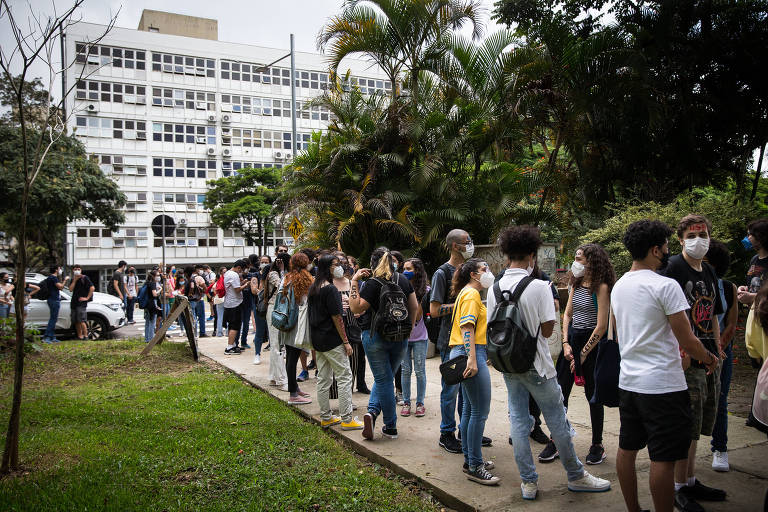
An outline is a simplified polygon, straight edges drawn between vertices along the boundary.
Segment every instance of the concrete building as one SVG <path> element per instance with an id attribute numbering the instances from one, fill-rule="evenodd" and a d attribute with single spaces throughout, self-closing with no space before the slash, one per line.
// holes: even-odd
<path id="1" fill-rule="evenodd" d="M 244 167 L 281 167 L 290 162 L 292 153 L 290 58 L 265 67 L 290 52 L 286 50 L 216 41 L 217 21 L 145 10 L 138 30 L 115 28 L 97 44 L 91 44 L 104 30 L 105 26 L 80 22 L 66 31 L 65 58 L 76 63 L 68 69 L 66 82 L 77 86 L 66 102 L 70 127 L 107 174 L 115 179 L 128 198 L 125 224 L 115 233 L 93 223 L 81 222 L 68 227 L 68 261 L 79 263 L 102 290 L 118 261 L 124 258 L 141 272 L 161 262 L 162 240 L 152 235 L 150 220 L 162 213 L 174 217 L 178 230 L 166 243 L 166 262 L 182 266 L 190 263 L 229 264 L 237 258 L 260 251 L 246 245 L 239 233 L 214 227 L 202 204 L 207 190 L 206 180 L 227 176 Z M 296 52 L 297 150 L 306 149 L 312 132 L 325 129 L 330 119 L 328 110 L 305 106 L 308 101 L 324 92 L 330 84 L 325 56 Z M 365 93 L 392 91 L 385 75 L 366 61 L 345 60 L 352 82 Z M 293 241 L 288 233 L 279 226 L 271 236 L 267 254 L 273 255 L 275 245 Z"/>

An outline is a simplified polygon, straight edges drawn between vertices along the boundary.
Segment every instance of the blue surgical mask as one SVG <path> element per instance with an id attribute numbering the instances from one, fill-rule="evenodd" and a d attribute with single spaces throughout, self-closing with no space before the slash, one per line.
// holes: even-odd
<path id="1" fill-rule="evenodd" d="M 409 280 L 410 280 L 414 277 L 415 273 L 412 271 L 403 271 L 402 274 Z"/>
<path id="2" fill-rule="evenodd" d="M 749 239 L 749 236 L 747 236 L 743 238 L 741 242 L 745 249 L 746 250 L 750 250 L 754 247 Z"/>
<path id="3" fill-rule="evenodd" d="M 393 263 L 393 269 L 396 273 L 398 269 L 398 263 Z"/>

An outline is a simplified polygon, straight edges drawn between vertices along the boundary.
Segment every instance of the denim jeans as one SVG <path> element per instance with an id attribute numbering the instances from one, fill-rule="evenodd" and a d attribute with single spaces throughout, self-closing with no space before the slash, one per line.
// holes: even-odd
<path id="1" fill-rule="evenodd" d="M 558 451 L 561 462 L 566 470 L 568 481 L 577 480 L 583 476 L 585 470 L 575 453 L 570 433 L 571 427 L 566 417 L 562 393 L 556 378 L 545 379 L 533 369 L 523 374 L 503 374 L 508 393 L 508 404 L 514 453 L 515 459 L 523 482 L 537 482 L 538 478 L 528 438 L 534 423 L 528 407 L 529 396 L 533 396 L 540 408 Z"/>
<path id="2" fill-rule="evenodd" d="M 487 364 L 487 354 L 485 345 L 476 345 L 475 350 L 478 373 L 473 377 L 463 380 L 460 384 L 464 397 L 460 428 L 462 449 L 465 461 L 472 470 L 483 464 L 481 444 L 485 425 L 490 409 L 491 388 L 489 371 Z M 467 353 L 464 346 L 454 346 L 450 354 L 451 358 Z"/>
<path id="3" fill-rule="evenodd" d="M 267 336 L 267 328 L 266 319 L 259 316 L 257 310 L 258 301 L 255 297 L 252 304 L 252 312 L 255 324 L 255 330 L 253 342 L 255 355 L 260 355 L 261 353 L 262 345 Z"/>
<path id="4" fill-rule="evenodd" d="M 205 305 L 204 300 L 196 300 L 198 301 L 191 300 L 190 305 L 194 316 L 193 321 L 193 328 L 195 323 L 199 323 L 199 335 L 201 336 L 205 335 L 205 323 L 206 319 L 205 314 Z"/>
<path id="5" fill-rule="evenodd" d="M 134 315 L 135 305 L 137 301 L 137 297 L 127 297 L 127 295 L 125 299 L 126 315 L 126 322 L 134 322 Z"/>
<path id="6" fill-rule="evenodd" d="M 365 352 L 368 358 L 368 362 L 374 377 L 374 383 L 372 387 L 367 411 L 375 416 L 382 414 L 384 425 L 389 428 L 396 428 L 397 419 L 396 412 L 396 403 L 394 387 L 394 374 L 401 363 L 406 349 L 407 341 L 397 342 L 389 342 L 382 340 L 378 333 L 365 330 L 362 334 L 362 340 Z"/>
<path id="7" fill-rule="evenodd" d="M 0 304 L 0 318 L 8 318 L 9 316 L 10 310 L 10 306 L 6 304 L 2 304 L 1 306 Z"/>
<path id="8" fill-rule="evenodd" d="M 413 359 L 413 367 L 416 377 L 417 385 L 416 404 L 424 405 L 424 400 L 426 388 L 426 376 L 425 365 L 428 340 L 421 340 L 417 341 L 409 341 L 406 347 L 405 355 L 402 362 L 401 368 L 402 370 L 401 381 L 403 393 L 403 399 L 406 404 L 411 404 L 411 362 Z"/>
<path id="9" fill-rule="evenodd" d="M 56 324 L 58 319 L 61 302 L 57 299 L 47 299 L 47 302 L 50 313 L 49 320 L 45 332 L 43 336 L 43 340 L 51 340 L 55 339 L 55 332 Z"/>
<path id="10" fill-rule="evenodd" d="M 242 319 L 240 331 L 240 345 L 247 345 L 247 341 L 250 324 L 250 319 L 253 308 L 252 301 L 254 300 L 250 294 L 243 294 L 243 300 L 241 304 L 241 315 Z"/>
<path id="11" fill-rule="evenodd" d="M 223 321 L 224 307 L 223 303 L 215 305 L 217 315 L 216 316 L 216 336 L 224 336 L 225 334 L 223 328 Z"/>
<path id="12" fill-rule="evenodd" d="M 441 434 L 453 434 L 456 428 L 457 393 L 458 395 L 458 408 L 460 418 L 463 406 L 463 399 L 460 385 L 447 385 L 441 376 L 441 383 L 442 387 L 440 397 L 441 419 L 440 430 Z M 440 350 L 441 363 L 450 359 L 450 350 L 447 346 Z"/>
<path id="13" fill-rule="evenodd" d="M 729 344 L 724 351 L 726 355 L 721 371 L 720 380 L 721 378 L 720 392 L 715 424 L 713 428 L 711 443 L 711 451 L 727 452 L 727 446 L 728 413 L 727 408 L 728 404 L 727 400 L 730 387 L 733 369 L 733 354 L 732 343 Z"/>
<path id="14" fill-rule="evenodd" d="M 154 336 L 155 332 L 156 314 L 148 310 L 144 310 L 144 320 L 145 318 L 144 328 L 145 342 L 149 343 Z"/>

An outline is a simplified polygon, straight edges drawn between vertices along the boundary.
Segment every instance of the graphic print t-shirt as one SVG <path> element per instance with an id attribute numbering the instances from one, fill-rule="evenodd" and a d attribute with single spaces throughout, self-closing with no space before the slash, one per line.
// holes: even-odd
<path id="1" fill-rule="evenodd" d="M 768 257 L 764 258 L 760 258 L 756 254 L 751 260 L 746 276 L 746 281 L 745 285 L 747 286 L 750 293 L 757 293 L 762 285 L 764 280 L 768 277 Z"/>
<path id="2" fill-rule="evenodd" d="M 689 318 L 695 336 L 700 339 L 706 348 L 713 353 L 717 353 L 714 338 L 714 324 L 717 315 L 723 313 L 724 309 L 720 297 L 717 278 L 712 267 L 708 264 L 703 262 L 701 272 L 695 270 L 687 263 L 682 255 L 677 255 L 670 258 L 669 263 L 662 274 L 677 281 L 683 291 L 690 308 L 689 313 Z"/>

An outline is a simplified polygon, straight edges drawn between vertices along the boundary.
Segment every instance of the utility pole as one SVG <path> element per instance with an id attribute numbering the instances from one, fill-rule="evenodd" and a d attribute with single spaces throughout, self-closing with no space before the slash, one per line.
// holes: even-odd
<path id="1" fill-rule="evenodd" d="M 297 135 L 296 104 L 296 76 L 295 59 L 294 38 L 294 34 L 290 34 L 290 50 L 291 84 L 291 109 L 292 131 L 292 155 L 294 159 L 297 155 L 297 148 L 298 144 Z"/>

